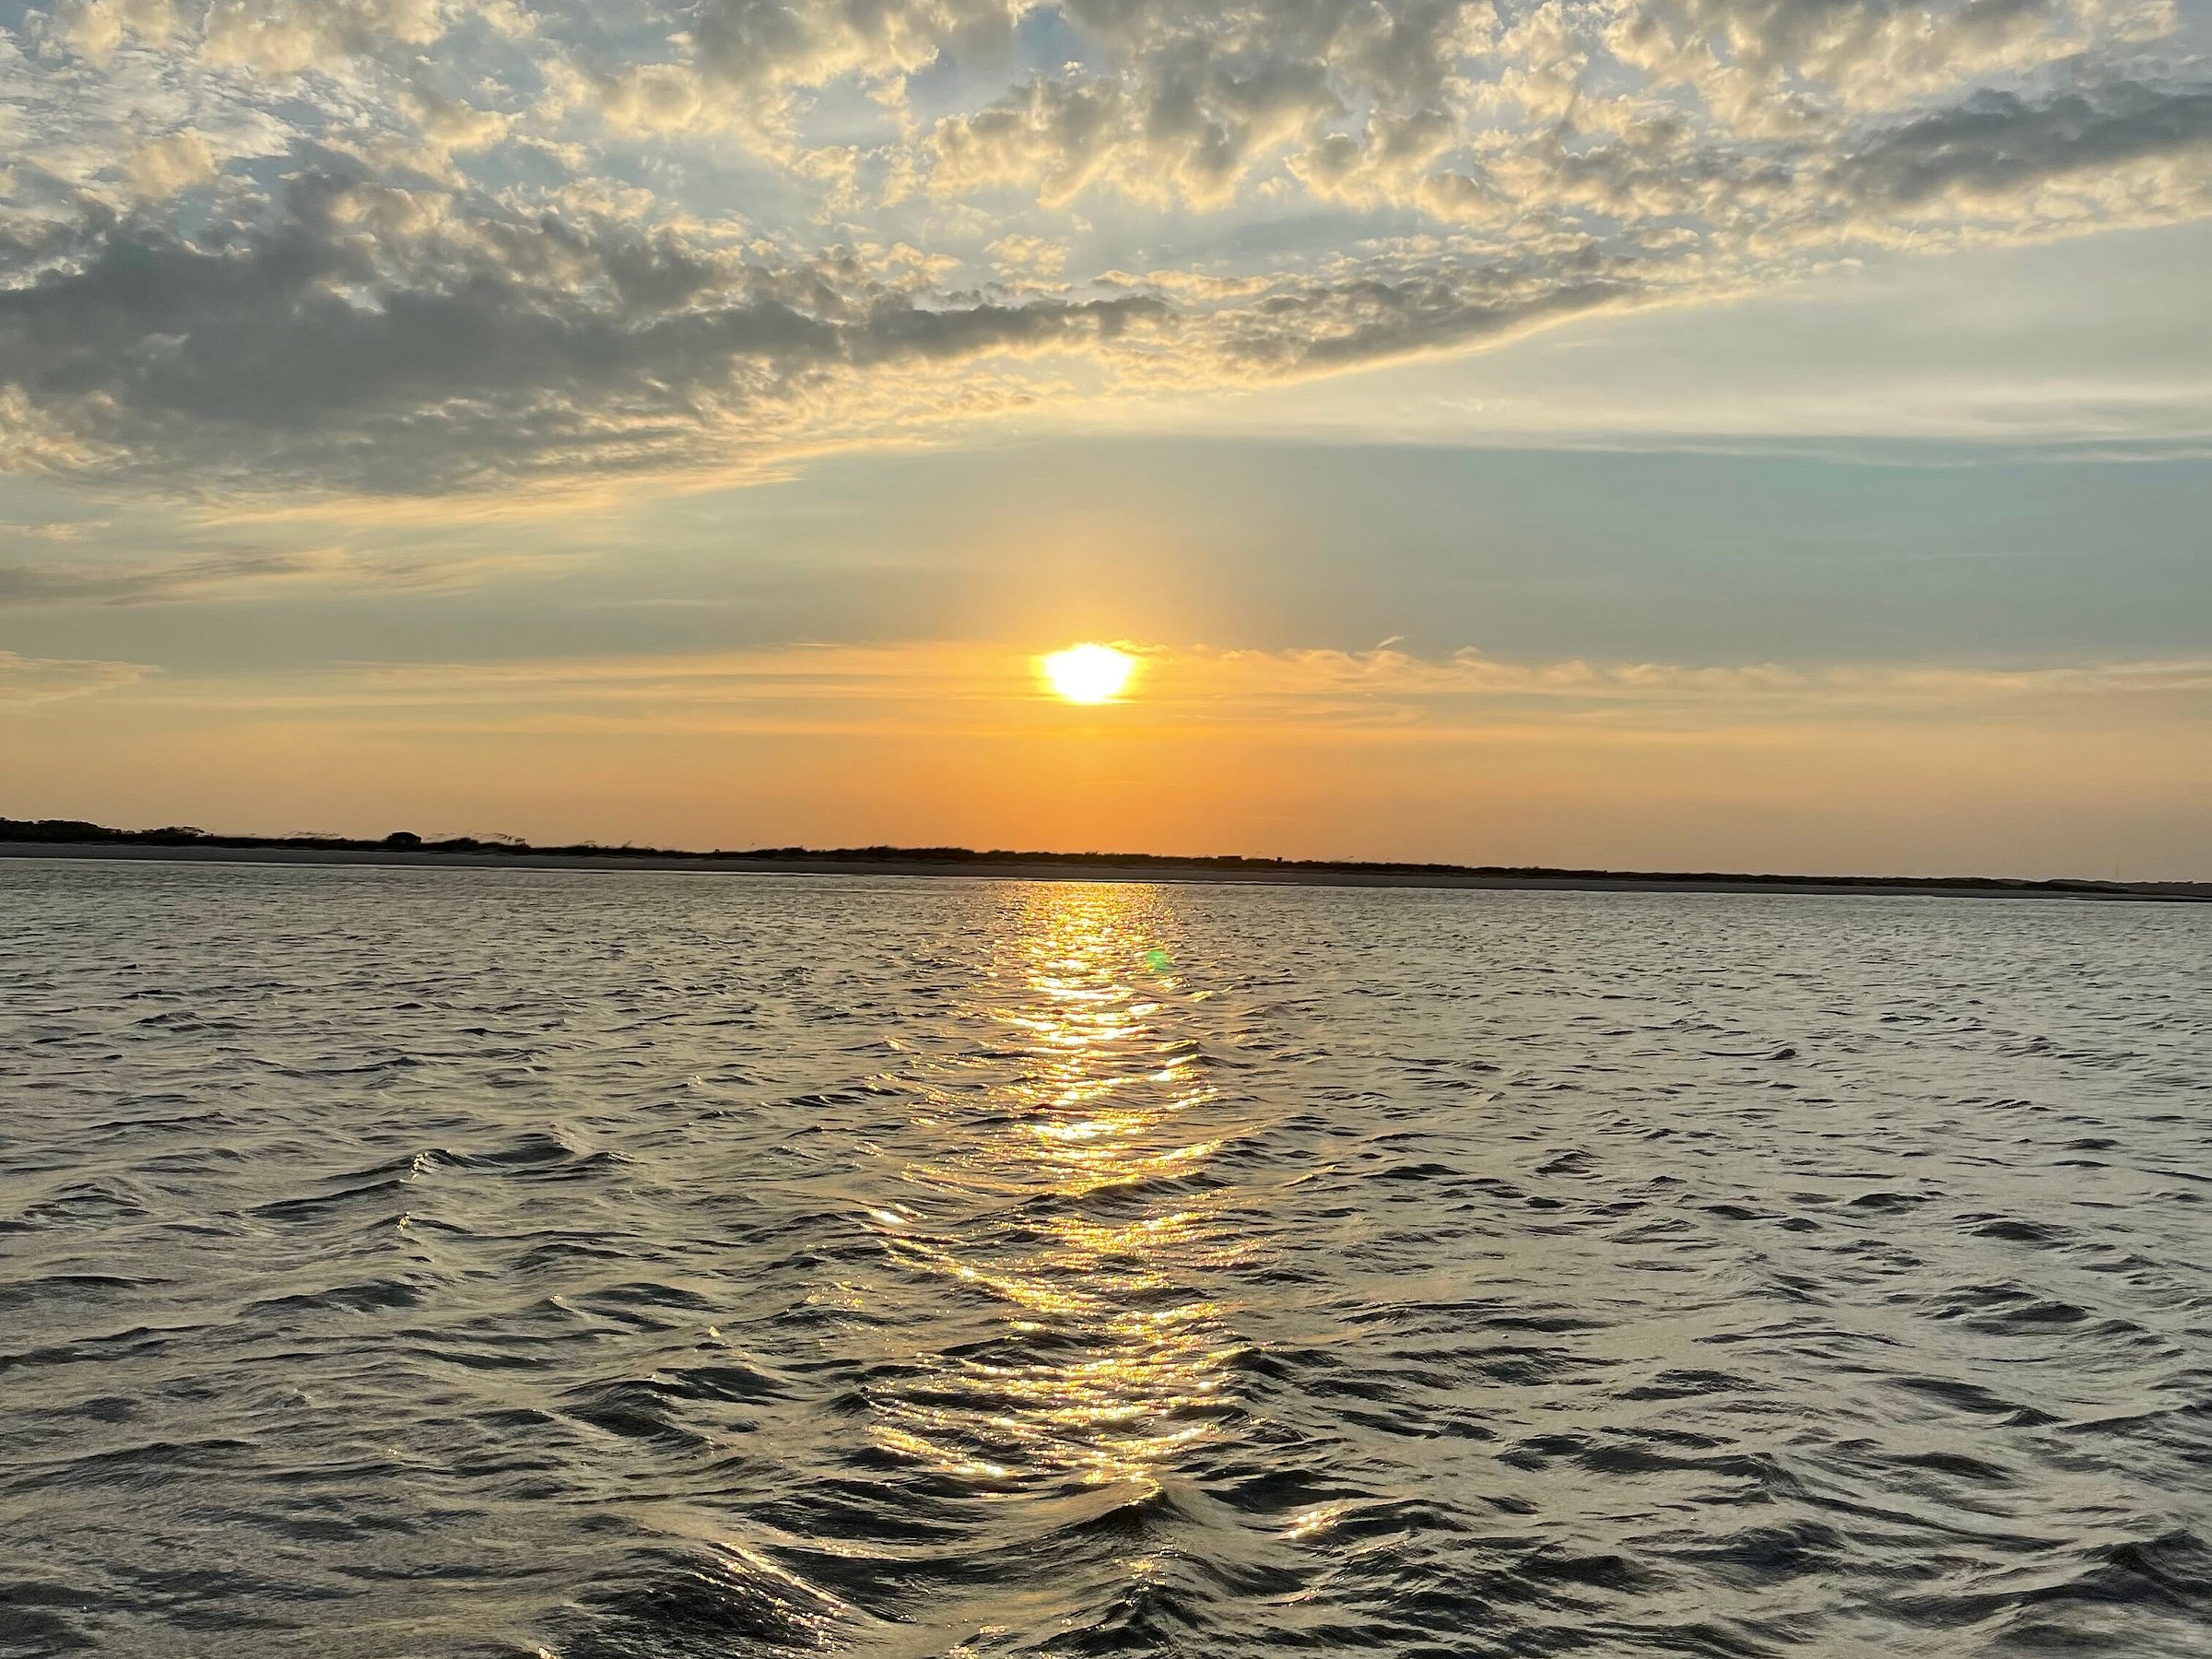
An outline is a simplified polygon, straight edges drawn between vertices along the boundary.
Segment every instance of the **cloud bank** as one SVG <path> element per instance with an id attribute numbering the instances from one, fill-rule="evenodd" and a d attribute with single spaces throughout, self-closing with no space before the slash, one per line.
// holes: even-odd
<path id="1" fill-rule="evenodd" d="M 873 440 L 1071 398 L 1263 382 L 1481 344 L 1583 313 L 1753 292 L 1875 249 L 1940 250 L 2200 218 L 2212 206 L 2212 93 L 2202 16 L 2157 0 L 641 0 L 616 8 L 516 0 L 68 0 L 0 13 L 8 166 L 0 176 L 0 467 L 235 490 L 349 489 L 405 494 L 672 471 L 725 471 L 811 445 Z"/>

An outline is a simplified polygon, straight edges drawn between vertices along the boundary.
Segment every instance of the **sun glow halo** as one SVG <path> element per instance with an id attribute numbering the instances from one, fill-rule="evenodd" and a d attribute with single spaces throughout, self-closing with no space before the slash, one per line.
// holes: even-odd
<path id="1" fill-rule="evenodd" d="M 1097 704 L 1113 700 L 1125 689 L 1136 667 L 1136 659 L 1127 653 L 1099 643 L 1081 643 L 1040 658 L 1041 673 L 1053 692 L 1065 700 L 1080 704 Z"/>

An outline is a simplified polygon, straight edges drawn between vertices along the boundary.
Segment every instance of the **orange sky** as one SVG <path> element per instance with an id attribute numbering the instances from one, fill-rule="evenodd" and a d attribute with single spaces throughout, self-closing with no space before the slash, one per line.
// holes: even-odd
<path id="1" fill-rule="evenodd" d="M 2206 663 L 2021 672 L 1503 665 L 1473 653 L 1427 660 L 1399 651 L 1263 653 L 1148 648 L 1129 697 L 1097 708 L 1060 701 L 1039 683 L 1031 656 L 1008 643 L 779 650 L 707 657 L 339 670 L 251 683 L 164 677 L 20 708 L 8 726 L 8 776 L 24 797 L 100 820 L 278 831 L 505 833 L 702 847 L 876 842 L 1678 867 L 2113 874 L 2187 870 L 2212 793 Z M 2086 801 L 2104 855 L 2081 850 Z"/>

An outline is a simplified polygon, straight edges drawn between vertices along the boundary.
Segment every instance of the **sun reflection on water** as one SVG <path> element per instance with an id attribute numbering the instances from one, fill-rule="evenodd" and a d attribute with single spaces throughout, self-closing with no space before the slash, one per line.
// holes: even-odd
<path id="1" fill-rule="evenodd" d="M 1187 993 L 1169 976 L 1157 935 L 1169 919 L 1159 895 L 1137 888 L 1038 883 L 1008 901 L 1015 916 L 964 1022 L 992 1032 L 981 1048 L 945 1054 L 918 1077 L 928 1148 L 900 1171 L 908 1197 L 876 1228 L 897 1263 L 936 1282 L 936 1299 L 971 1302 L 959 1345 L 916 1358 L 919 1373 L 871 1397 L 877 1442 L 951 1479 L 1001 1483 L 1030 1492 L 1072 1483 L 1155 1491 L 1166 1463 L 1213 1430 L 1233 1348 L 1221 1306 L 1201 1288 L 1210 1270 L 1233 1263 L 1238 1252 L 1212 1202 L 1207 1165 L 1221 1143 L 1199 1125 L 1213 1097 L 1199 1044 L 1178 1033 L 1173 1012 Z"/>

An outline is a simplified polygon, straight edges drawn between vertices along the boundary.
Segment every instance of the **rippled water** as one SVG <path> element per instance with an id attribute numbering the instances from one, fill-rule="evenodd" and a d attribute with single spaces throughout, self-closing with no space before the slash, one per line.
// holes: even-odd
<path id="1" fill-rule="evenodd" d="M 24 863 L 0 863 L 0 1654 L 665 1657 L 764 1653 L 1964 1654 L 2212 1653 L 2212 1032 L 2204 982 L 2212 912 L 2178 907 L 1924 899 L 1429 892 Z"/>

